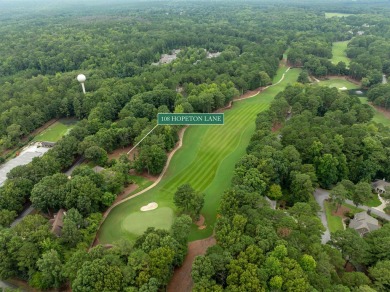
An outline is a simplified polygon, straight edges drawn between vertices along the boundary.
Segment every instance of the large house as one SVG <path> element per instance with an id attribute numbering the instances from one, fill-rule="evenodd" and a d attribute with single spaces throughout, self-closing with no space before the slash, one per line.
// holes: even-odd
<path id="1" fill-rule="evenodd" d="M 350 220 L 349 228 L 353 228 L 354 229 L 362 236 L 366 235 L 365 234 L 378 229 L 380 228 L 378 221 L 378 220 L 368 215 L 366 211 L 365 211 L 355 214 L 354 219 Z"/>
<path id="2" fill-rule="evenodd" d="M 382 195 L 382 194 L 386 193 L 386 187 L 390 187 L 390 183 L 385 181 L 384 179 L 382 180 L 377 180 L 372 183 L 372 187 L 374 191 L 378 194 Z"/>

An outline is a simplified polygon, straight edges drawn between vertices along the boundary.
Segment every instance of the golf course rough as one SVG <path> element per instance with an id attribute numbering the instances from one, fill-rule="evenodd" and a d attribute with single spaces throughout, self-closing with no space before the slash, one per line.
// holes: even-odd
<path id="1" fill-rule="evenodd" d="M 123 238 L 133 240 L 149 227 L 154 227 L 169 230 L 174 218 L 176 211 L 173 201 L 174 194 L 180 185 L 188 183 L 196 190 L 205 194 L 205 203 L 201 213 L 205 218 L 206 229 L 200 230 L 194 223 L 190 236 L 190 241 L 210 237 L 218 214 L 219 203 L 224 190 L 230 187 L 235 165 L 245 153 L 246 148 L 255 129 L 255 121 L 258 113 L 267 109 L 273 98 L 289 84 L 295 83 L 301 69 L 290 69 L 285 75 L 282 81 L 276 85 L 269 88 L 254 97 L 234 103 L 232 108 L 225 112 L 225 124 L 221 126 L 192 126 L 187 129 L 183 138 L 183 146 L 175 153 L 163 178 L 157 186 L 143 194 L 125 202 L 115 207 L 108 216 L 102 225 L 98 235 L 101 244 L 112 243 Z M 158 208 L 149 212 L 141 212 L 140 208 L 151 202 L 158 202 Z M 274 84 L 282 79 L 283 75 L 287 68 L 281 67 L 274 79 Z"/>

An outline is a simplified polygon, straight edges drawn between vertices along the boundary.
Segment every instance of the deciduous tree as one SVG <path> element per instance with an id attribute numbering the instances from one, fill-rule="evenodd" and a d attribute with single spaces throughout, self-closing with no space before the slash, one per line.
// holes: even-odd
<path id="1" fill-rule="evenodd" d="M 183 185 L 178 187 L 178 188 L 174 195 L 174 202 L 180 211 L 191 216 L 195 220 L 197 220 L 199 216 L 204 203 L 204 195 L 196 191 L 188 184 Z"/>

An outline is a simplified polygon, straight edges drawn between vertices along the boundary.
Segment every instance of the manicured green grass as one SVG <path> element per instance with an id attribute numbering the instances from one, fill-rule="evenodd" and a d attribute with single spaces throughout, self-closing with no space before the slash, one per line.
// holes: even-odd
<path id="1" fill-rule="evenodd" d="M 347 66 L 347 68 L 351 60 L 347 57 L 346 52 L 347 46 L 349 42 L 350 41 L 343 41 L 339 42 L 334 42 L 332 46 L 332 54 L 333 56 L 331 61 L 335 64 L 339 63 L 340 61 L 344 62 Z"/>
<path id="2" fill-rule="evenodd" d="M 140 224 L 140 228 L 126 226 L 131 223 L 126 219 L 134 213 L 138 213 L 141 207 L 151 202 L 158 202 L 159 208 L 168 207 L 177 212 L 173 202 L 173 196 L 178 186 L 189 182 L 193 188 L 205 194 L 205 205 L 201 212 L 205 219 L 206 228 L 202 230 L 193 227 L 190 237 L 190 241 L 211 236 L 217 216 L 217 212 L 222 194 L 230 186 L 235 164 L 245 154 L 245 150 L 255 129 L 255 120 L 258 113 L 268 108 L 270 103 L 278 92 L 282 91 L 287 84 L 296 82 L 300 69 L 292 69 L 286 75 L 284 80 L 276 86 L 271 87 L 256 97 L 234 103 L 233 108 L 225 112 L 225 126 L 190 126 L 185 133 L 182 148 L 176 152 L 164 177 L 156 187 L 145 193 L 114 208 L 100 229 L 99 236 L 100 243 L 112 243 L 122 238 L 133 240 L 139 235 L 131 230 L 146 230 L 147 225 L 157 227 L 149 218 L 148 212 L 141 212 L 132 224 Z M 161 218 L 158 228 L 170 229 L 172 221 Z M 279 81 L 286 68 L 280 68 L 274 82 Z"/>
<path id="3" fill-rule="evenodd" d="M 380 205 L 381 205 L 381 201 L 379 199 L 377 194 L 372 194 L 372 195 L 369 199 L 364 202 L 364 206 L 365 205 L 369 207 L 376 207 Z"/>
<path id="4" fill-rule="evenodd" d="M 343 206 L 349 208 L 351 213 L 355 214 L 363 211 L 365 210 L 356 207 L 356 206 L 348 204 L 344 203 L 346 204 L 343 204 Z"/>
<path id="5" fill-rule="evenodd" d="M 332 215 L 332 213 L 335 209 L 335 207 L 329 202 L 325 201 L 324 203 L 327 220 L 329 229 L 331 233 L 333 233 L 339 230 L 344 230 L 342 219 L 338 216 L 336 216 Z"/>
<path id="6" fill-rule="evenodd" d="M 56 122 L 38 135 L 34 137 L 33 141 L 39 141 L 56 142 L 62 138 L 65 135 L 74 127 L 78 120 L 74 119 L 61 119 Z"/>
<path id="7" fill-rule="evenodd" d="M 338 17 L 347 17 L 351 15 L 352 15 L 354 14 L 338 13 L 325 13 L 325 18 Z"/>
<path id="8" fill-rule="evenodd" d="M 159 207 L 157 209 L 145 212 L 140 211 L 134 212 L 126 217 L 122 222 L 122 230 L 138 236 L 142 234 L 150 225 L 158 229 L 162 229 L 166 228 L 166 224 L 171 225 L 173 222 L 174 214 L 172 209 L 168 207 Z"/>
<path id="9" fill-rule="evenodd" d="M 388 118 L 382 113 L 378 111 L 374 108 L 375 112 L 373 119 L 373 121 L 377 123 L 381 123 L 386 126 L 390 127 L 390 119 Z M 368 104 L 368 101 L 366 97 L 359 97 L 360 101 L 365 104 Z"/>
<path id="10" fill-rule="evenodd" d="M 352 89 L 358 89 L 359 87 L 359 86 L 355 84 L 344 79 L 338 78 L 332 78 L 330 79 L 318 82 L 318 84 L 322 86 L 335 87 L 338 89 L 345 87 L 349 90 Z"/>
<path id="11" fill-rule="evenodd" d="M 146 188 L 150 186 L 153 182 L 143 177 L 134 175 L 131 175 L 130 178 L 136 185 L 137 183 L 138 188 L 134 191 L 128 194 L 127 196 L 129 196 L 140 191 L 141 191 Z"/>

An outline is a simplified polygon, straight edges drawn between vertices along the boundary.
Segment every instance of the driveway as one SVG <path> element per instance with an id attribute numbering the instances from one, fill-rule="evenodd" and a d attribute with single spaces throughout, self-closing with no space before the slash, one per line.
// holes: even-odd
<path id="1" fill-rule="evenodd" d="M 320 206 L 322 211 L 318 212 L 318 214 L 320 218 L 322 223 L 326 229 L 326 230 L 322 236 L 322 243 L 324 244 L 330 240 L 330 232 L 328 226 L 324 205 L 324 201 L 328 199 L 329 199 L 329 192 L 326 190 L 319 188 L 315 190 L 314 195 L 315 199 Z M 380 210 L 363 205 L 359 205 L 358 208 L 368 211 L 370 209 L 371 213 L 379 217 L 388 221 L 390 221 L 390 216 Z M 346 203 L 354 206 L 354 203 L 350 200 L 345 200 Z"/>
<path id="2" fill-rule="evenodd" d="M 34 208 L 30 205 L 27 209 L 22 212 L 14 221 L 14 222 L 11 223 L 11 228 L 17 225 L 22 219 L 28 215 L 30 215 L 34 210 Z"/>
<path id="3" fill-rule="evenodd" d="M 23 289 L 14 285 L 10 284 L 6 282 L 0 281 L 0 291 L 4 291 L 2 290 L 7 288 L 10 289 L 19 289 L 16 291 L 27 291 Z"/>
<path id="4" fill-rule="evenodd" d="M 358 205 L 357 207 L 364 210 L 370 210 L 372 214 L 373 214 L 379 217 L 388 221 L 390 221 L 390 216 L 383 212 L 379 210 L 374 208 L 375 207 L 370 207 L 363 205 Z M 346 200 L 346 203 L 351 205 L 355 205 L 354 204 L 351 200 Z"/>
<path id="5" fill-rule="evenodd" d="M 321 209 L 318 213 L 318 215 L 320 218 L 323 225 L 326 229 L 322 236 L 322 241 L 321 239 L 322 244 L 326 244 L 330 239 L 330 232 L 328 226 L 325 210 L 324 205 L 324 201 L 328 199 L 329 199 L 329 192 L 325 190 L 319 188 L 315 190 L 314 195 L 315 199 L 319 205 L 320 205 Z"/>

